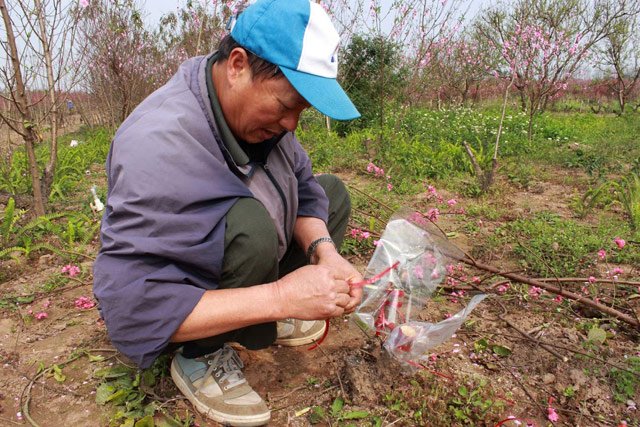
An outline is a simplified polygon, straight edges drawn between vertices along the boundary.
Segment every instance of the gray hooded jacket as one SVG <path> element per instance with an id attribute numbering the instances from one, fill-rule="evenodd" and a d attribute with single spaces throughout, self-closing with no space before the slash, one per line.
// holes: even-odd
<path id="1" fill-rule="evenodd" d="M 108 197 L 101 230 L 102 246 L 94 267 L 94 291 L 112 343 L 141 367 L 148 367 L 167 345 L 171 336 L 191 312 L 206 290 L 218 288 L 224 252 L 225 215 L 239 197 L 254 197 L 262 202 L 270 213 L 279 236 L 279 257 L 283 255 L 291 239 L 296 216 L 313 216 L 327 221 L 328 200 L 312 173 L 309 158 L 292 133 L 287 133 L 278 141 L 264 142 L 272 146 L 265 159 L 238 164 L 221 139 L 213 114 L 206 84 L 207 57 L 197 57 L 186 61 L 168 83 L 153 93 L 138 106 L 116 132 L 107 161 Z"/>

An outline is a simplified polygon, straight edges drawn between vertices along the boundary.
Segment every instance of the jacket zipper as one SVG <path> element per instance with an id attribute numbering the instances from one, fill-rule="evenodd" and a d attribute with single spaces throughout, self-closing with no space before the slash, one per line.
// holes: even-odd
<path id="1" fill-rule="evenodd" d="M 286 199 L 283 191 L 279 184 L 271 172 L 267 164 L 262 162 L 262 167 L 279 194 L 284 208 L 284 230 L 286 243 L 288 246 L 290 239 L 289 241 L 288 224 L 288 207 Z"/>

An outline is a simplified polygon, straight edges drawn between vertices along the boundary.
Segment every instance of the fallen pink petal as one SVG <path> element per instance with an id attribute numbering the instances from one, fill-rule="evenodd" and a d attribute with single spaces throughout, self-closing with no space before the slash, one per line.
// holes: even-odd
<path id="1" fill-rule="evenodd" d="M 606 257 L 606 251 L 604 249 L 600 249 L 597 254 L 600 260 L 604 260 Z"/>
<path id="2" fill-rule="evenodd" d="M 626 244 L 626 242 L 625 240 L 618 237 L 617 236 L 614 240 L 614 242 L 618 247 L 620 249 L 624 248 Z"/>
<path id="3" fill-rule="evenodd" d="M 38 320 L 42 320 L 48 318 L 48 314 L 45 312 L 38 312 L 40 313 L 36 313 L 34 317 Z"/>
<path id="4" fill-rule="evenodd" d="M 76 299 L 74 304 L 76 308 L 83 309 L 90 309 L 96 306 L 95 302 L 91 299 L 91 298 L 83 296 L 80 297 Z"/>

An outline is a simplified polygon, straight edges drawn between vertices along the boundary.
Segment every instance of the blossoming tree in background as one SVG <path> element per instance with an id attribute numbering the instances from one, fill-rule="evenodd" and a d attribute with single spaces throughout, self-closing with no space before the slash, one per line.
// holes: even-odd
<path id="1" fill-rule="evenodd" d="M 567 82 L 578 70 L 593 47 L 613 31 L 614 25 L 621 18 L 634 15 L 640 12 L 638 0 L 560 0 L 552 2 L 545 0 L 516 0 L 510 8 L 502 5 L 486 10 L 476 25 L 486 42 L 500 52 L 503 64 L 499 71 L 503 74 L 513 77 L 514 85 L 520 93 L 522 109 L 529 114 L 529 139 L 533 134 L 533 124 L 535 115 L 545 110 L 549 101 L 567 87 Z"/>

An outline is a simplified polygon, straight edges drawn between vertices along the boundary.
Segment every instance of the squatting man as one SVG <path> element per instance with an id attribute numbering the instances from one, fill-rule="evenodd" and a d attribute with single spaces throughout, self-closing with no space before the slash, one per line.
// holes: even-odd
<path id="1" fill-rule="evenodd" d="M 170 370 L 175 384 L 200 412 L 221 423 L 243 426 L 263 425 L 271 418 L 267 405 L 244 379 L 242 361 L 228 343 L 233 341 L 251 350 L 265 348 L 274 343 L 286 346 L 307 345 L 324 333 L 325 319 L 352 312 L 362 300 L 361 290 L 350 288 L 349 283 L 363 280 L 358 271 L 338 253 L 350 211 L 349 197 L 340 179 L 330 175 L 313 176 L 309 159 L 294 134 L 301 112 L 310 106 L 337 120 L 357 119 L 359 113 L 336 80 L 339 36 L 322 6 L 308 0 L 259 0 L 242 12 L 216 52 L 185 61 L 168 83 L 147 97 L 117 129 L 107 160 L 108 194 L 101 230 L 102 246 L 94 267 L 94 291 L 112 343 L 139 366 L 146 369 L 162 352 L 175 351 Z"/>

